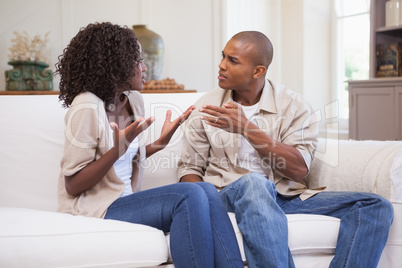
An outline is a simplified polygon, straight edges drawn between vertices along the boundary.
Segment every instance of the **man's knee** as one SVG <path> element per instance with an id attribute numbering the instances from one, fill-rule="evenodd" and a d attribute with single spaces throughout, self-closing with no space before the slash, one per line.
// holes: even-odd
<path id="1" fill-rule="evenodd" d="M 239 179 L 239 183 L 243 185 L 244 187 L 256 189 L 265 188 L 271 190 L 276 190 L 276 188 L 273 182 L 268 179 L 264 176 L 258 173 L 250 173 L 243 176 Z"/>
<path id="2" fill-rule="evenodd" d="M 261 195 L 268 195 L 274 198 L 276 197 L 277 191 L 275 186 L 273 182 L 269 180 L 264 176 L 258 173 L 250 173 L 243 176 L 233 183 L 238 192 L 243 195 L 255 196 L 257 197 Z"/>
<path id="3" fill-rule="evenodd" d="M 384 198 L 380 196 L 377 196 L 377 198 L 378 202 L 381 208 L 381 213 L 384 217 L 384 219 L 388 220 L 390 226 L 392 222 L 394 215 L 394 210 L 393 205 L 389 201 Z"/>
<path id="4" fill-rule="evenodd" d="M 361 193 L 363 196 L 361 200 L 361 205 L 366 206 L 370 208 L 375 209 L 375 213 L 373 210 L 371 211 L 376 214 L 375 215 L 375 217 L 381 220 L 381 223 L 383 223 L 384 227 L 389 227 L 392 223 L 393 219 L 394 211 L 393 205 L 386 199 L 382 197 L 377 194 L 371 193 Z"/>

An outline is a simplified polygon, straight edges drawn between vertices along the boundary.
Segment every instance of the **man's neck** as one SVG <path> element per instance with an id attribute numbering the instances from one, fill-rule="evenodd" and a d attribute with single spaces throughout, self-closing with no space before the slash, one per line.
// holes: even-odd
<path id="1" fill-rule="evenodd" d="M 238 103 L 245 106 L 250 106 L 255 104 L 259 102 L 261 97 L 262 92 L 264 87 L 264 84 L 262 84 L 257 86 L 252 89 L 241 91 L 239 90 L 233 91 L 232 96 L 233 100 Z"/>

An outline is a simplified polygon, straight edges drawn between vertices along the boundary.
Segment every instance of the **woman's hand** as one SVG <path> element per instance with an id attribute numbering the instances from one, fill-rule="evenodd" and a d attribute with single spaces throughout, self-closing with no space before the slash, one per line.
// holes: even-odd
<path id="1" fill-rule="evenodd" d="M 185 112 L 176 119 L 173 121 L 171 121 L 171 117 L 172 113 L 170 109 L 166 112 L 166 116 L 165 121 L 162 127 L 160 138 L 158 140 L 158 144 L 164 147 L 168 144 L 174 133 L 181 124 L 187 120 L 191 113 L 195 108 L 195 106 L 190 106 Z"/>
<path id="2" fill-rule="evenodd" d="M 170 110 L 167 111 L 165 121 L 162 127 L 160 138 L 153 143 L 154 144 L 149 144 L 146 149 L 147 149 L 146 156 L 148 157 L 160 150 L 161 150 L 167 146 L 176 130 L 181 124 L 187 120 L 191 113 L 195 108 L 196 107 L 192 105 L 182 114 L 176 119 L 172 122 L 171 119 L 172 111 Z"/>
<path id="3" fill-rule="evenodd" d="M 144 119 L 140 118 L 136 120 L 131 124 L 123 130 L 119 130 L 118 126 L 115 122 L 111 122 L 110 124 L 113 130 L 114 137 L 114 148 L 118 149 L 118 151 L 119 157 L 123 155 L 125 153 L 129 146 L 132 142 L 139 134 L 145 130 L 154 122 L 154 118 L 150 117 L 144 121 Z"/>

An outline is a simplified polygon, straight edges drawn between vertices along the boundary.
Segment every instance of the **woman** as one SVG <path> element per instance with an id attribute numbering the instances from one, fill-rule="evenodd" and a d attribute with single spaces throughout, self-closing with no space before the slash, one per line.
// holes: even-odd
<path id="1" fill-rule="evenodd" d="M 154 122 L 153 118 L 143 119 L 144 111 L 143 101 L 140 94 L 145 78 L 146 67 L 141 57 L 141 47 L 134 33 L 130 29 L 109 23 L 94 23 L 80 30 L 64 51 L 56 65 L 56 71 L 60 76 L 60 99 L 65 107 L 70 107 L 65 119 L 66 136 L 64 153 L 61 163 L 61 171 L 58 190 L 59 211 L 72 214 L 118 220 L 148 225 L 171 233 L 171 256 L 176 267 L 243 267 L 234 232 L 227 214 L 214 187 L 206 183 L 193 184 L 189 183 L 174 184 L 140 192 L 142 177 L 142 163 L 145 158 L 165 147 L 180 124 L 186 120 L 195 107 L 189 107 L 177 120 L 171 121 L 168 113 L 159 139 L 152 144 L 144 146 L 141 133 Z"/>

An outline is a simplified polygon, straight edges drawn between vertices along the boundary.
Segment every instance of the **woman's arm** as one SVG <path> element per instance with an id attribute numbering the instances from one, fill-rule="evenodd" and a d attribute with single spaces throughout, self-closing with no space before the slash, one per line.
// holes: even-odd
<path id="1" fill-rule="evenodd" d="M 73 196 L 77 196 L 86 191 L 90 189 L 98 183 L 106 174 L 118 159 L 119 158 L 118 149 L 115 146 L 97 160 L 95 160 L 73 175 L 71 176 L 65 176 L 65 184 L 66 190 L 68 194 Z"/>
<path id="2" fill-rule="evenodd" d="M 73 196 L 77 196 L 95 186 L 106 174 L 118 159 L 122 155 L 126 152 L 128 146 L 135 138 L 137 136 L 151 125 L 154 120 L 153 118 L 149 118 L 142 123 L 143 119 L 141 118 L 135 121 L 125 129 L 120 131 L 116 123 L 111 123 L 113 130 L 114 142 L 114 146 L 107 152 L 98 159 L 93 161 L 72 176 L 65 176 L 65 185 L 67 193 Z"/>

